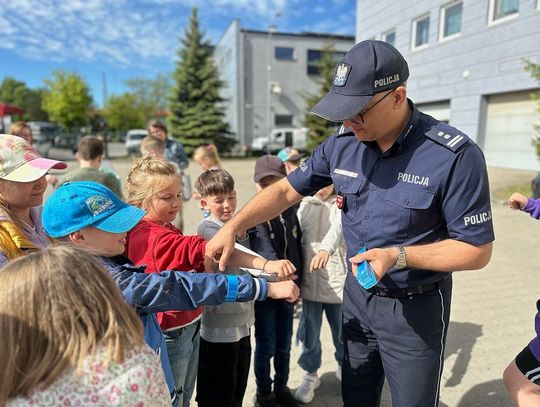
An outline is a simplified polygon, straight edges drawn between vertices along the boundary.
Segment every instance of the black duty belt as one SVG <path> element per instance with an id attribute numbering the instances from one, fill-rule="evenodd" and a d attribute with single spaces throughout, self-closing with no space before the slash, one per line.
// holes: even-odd
<path id="1" fill-rule="evenodd" d="M 367 291 L 373 294 L 378 296 L 391 298 L 402 299 L 408 298 L 423 294 L 440 288 L 444 286 L 446 282 L 446 278 L 437 282 L 429 284 L 421 285 L 411 287 L 396 289 L 391 289 L 381 288 L 376 286 L 369 289 Z"/>

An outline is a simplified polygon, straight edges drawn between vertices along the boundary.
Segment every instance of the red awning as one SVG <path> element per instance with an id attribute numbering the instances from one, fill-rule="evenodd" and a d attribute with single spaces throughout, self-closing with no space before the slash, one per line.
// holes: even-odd
<path id="1" fill-rule="evenodd" d="M 0 103 L 0 117 L 13 114 L 22 116 L 24 114 L 24 110 L 20 108 L 15 106 L 2 103 Z"/>

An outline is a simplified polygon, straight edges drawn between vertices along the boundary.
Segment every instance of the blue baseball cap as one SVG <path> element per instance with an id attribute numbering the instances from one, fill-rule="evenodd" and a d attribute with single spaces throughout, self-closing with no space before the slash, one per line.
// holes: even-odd
<path id="1" fill-rule="evenodd" d="M 311 112 L 327 120 L 339 122 L 349 119 L 361 112 L 375 94 L 393 89 L 406 82 L 409 76 L 409 71 L 407 62 L 398 50 L 387 42 L 372 40 L 366 40 L 357 44 L 346 53 L 341 61 L 337 66 L 330 91 L 312 108 Z"/>
<path id="2" fill-rule="evenodd" d="M 89 226 L 95 227 L 101 230 L 112 233 L 121 233 L 129 231 L 141 220 L 145 213 L 142 209 L 127 204 L 119 199 L 114 192 L 99 183 L 87 181 L 79 181 L 75 182 L 67 182 L 62 185 L 49 197 L 44 206 L 42 217 L 43 226 L 47 234 L 53 238 L 63 237 Z"/>

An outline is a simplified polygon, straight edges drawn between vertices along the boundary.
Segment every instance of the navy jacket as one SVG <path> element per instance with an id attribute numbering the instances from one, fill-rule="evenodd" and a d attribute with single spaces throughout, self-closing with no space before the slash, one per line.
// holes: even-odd
<path id="1" fill-rule="evenodd" d="M 294 264 L 298 278 L 295 282 L 300 287 L 304 263 L 301 243 L 302 235 L 299 222 L 297 216 L 297 207 L 294 206 L 287 209 L 277 217 L 256 226 L 248 231 L 251 249 L 265 258 L 271 260 L 287 259 Z"/>

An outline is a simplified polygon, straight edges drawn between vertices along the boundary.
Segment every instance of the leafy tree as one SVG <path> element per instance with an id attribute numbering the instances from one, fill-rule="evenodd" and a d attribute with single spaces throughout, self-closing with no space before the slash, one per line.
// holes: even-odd
<path id="1" fill-rule="evenodd" d="M 524 60 L 525 69 L 536 81 L 540 83 L 540 64 L 536 64 L 529 62 L 531 61 Z M 540 125 L 534 125 L 535 130 L 538 134 L 534 138 L 532 142 L 536 152 L 538 158 L 540 161 Z M 533 100 L 540 101 L 540 91 L 536 91 L 538 92 L 531 93 L 531 97 Z M 537 111 L 540 112 L 540 103 L 537 108 Z"/>
<path id="2" fill-rule="evenodd" d="M 147 119 L 145 111 L 140 106 L 137 96 L 132 93 L 125 93 L 120 95 L 112 95 L 107 98 L 104 114 L 111 130 L 124 130 L 136 128 L 144 128 Z"/>
<path id="3" fill-rule="evenodd" d="M 0 101 L 20 107 L 25 111 L 23 119 L 28 121 L 32 120 L 37 121 L 48 121 L 48 114 L 41 108 L 43 92 L 43 89 L 29 89 L 24 82 L 15 79 L 11 77 L 5 77 L 0 85 Z"/>
<path id="4" fill-rule="evenodd" d="M 45 79 L 46 89 L 43 99 L 43 109 L 48 113 L 51 120 L 61 124 L 64 127 L 69 130 L 85 125 L 88 121 L 89 112 L 92 105 L 92 99 L 88 85 L 78 74 L 59 70 L 53 71 L 53 79 Z"/>
<path id="5" fill-rule="evenodd" d="M 137 104 L 148 114 L 147 120 L 154 116 L 156 112 L 165 111 L 168 106 L 168 98 L 171 92 L 172 83 L 170 75 L 159 74 L 154 78 L 132 78 L 125 81 L 125 83 L 129 90 L 129 92 L 136 96 Z"/>
<path id="6" fill-rule="evenodd" d="M 181 45 L 177 53 L 179 58 L 173 76 L 174 84 L 169 106 L 170 113 L 169 120 L 169 129 L 171 136 L 184 144 L 186 150 L 189 154 L 199 145 L 210 143 L 214 143 L 220 151 L 228 151 L 236 141 L 230 137 L 231 133 L 228 124 L 224 120 L 223 100 L 218 93 L 223 83 L 219 78 L 212 56 L 212 50 L 208 42 L 203 39 L 203 35 L 200 30 L 197 9 L 193 7 L 189 25 L 185 32 L 185 37 L 180 39 Z"/>
<path id="7" fill-rule="evenodd" d="M 22 108 L 24 101 L 26 93 L 28 90 L 25 83 L 21 81 L 19 81 L 12 77 L 5 77 L 0 85 L 0 101 L 17 106 Z"/>
<path id="8" fill-rule="evenodd" d="M 320 117 L 312 114 L 309 111 L 314 105 L 318 103 L 323 96 L 327 94 L 331 87 L 335 70 L 336 64 L 334 48 L 333 44 L 328 44 L 323 47 L 320 61 L 318 65 L 320 73 L 320 78 L 316 81 L 319 85 L 319 90 L 317 94 L 306 95 L 304 98 L 308 110 L 305 117 L 305 125 L 308 129 L 308 150 L 311 151 L 335 131 L 336 124 Z"/>

